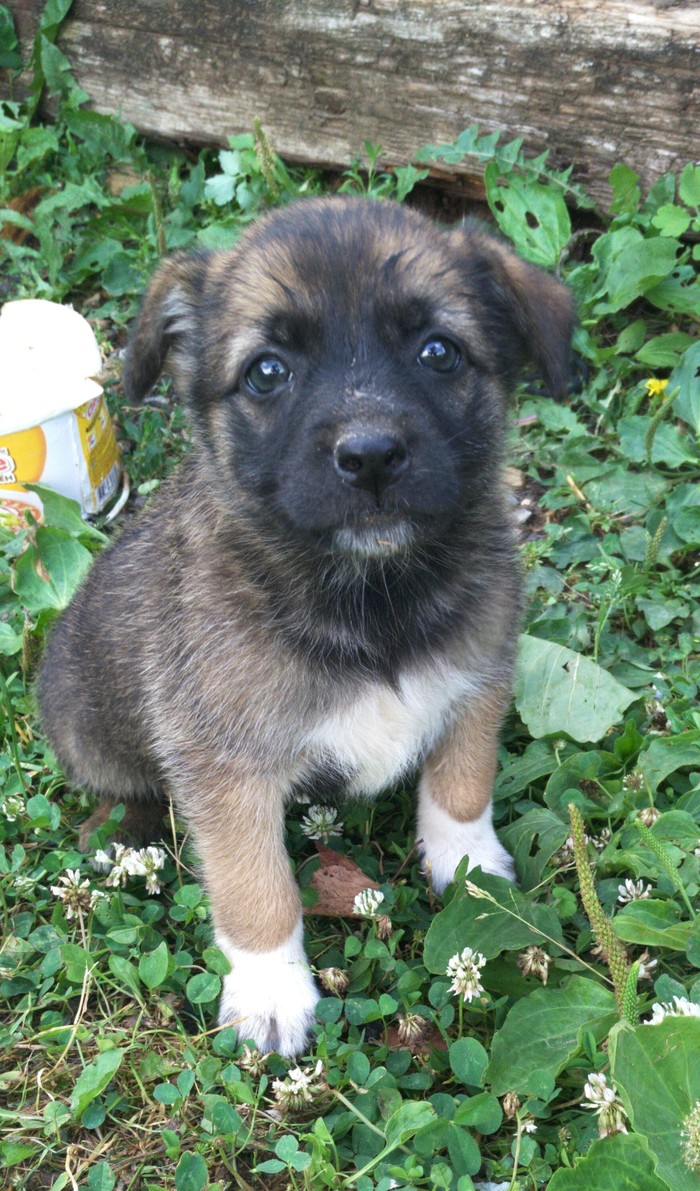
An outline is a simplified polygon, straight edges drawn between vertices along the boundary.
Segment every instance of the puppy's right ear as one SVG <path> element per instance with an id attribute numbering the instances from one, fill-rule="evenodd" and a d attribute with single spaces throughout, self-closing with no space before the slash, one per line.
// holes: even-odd
<path id="1" fill-rule="evenodd" d="M 196 330 L 196 313 L 206 274 L 208 256 L 204 253 L 178 253 L 166 260 L 156 272 L 147 291 L 134 331 L 128 345 L 123 374 L 123 388 L 128 401 L 141 401 L 150 390 L 165 367 L 170 353 Z"/>

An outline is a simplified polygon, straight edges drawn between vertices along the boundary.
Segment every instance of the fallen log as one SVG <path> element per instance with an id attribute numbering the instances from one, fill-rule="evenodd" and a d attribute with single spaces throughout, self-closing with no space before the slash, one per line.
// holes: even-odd
<path id="1" fill-rule="evenodd" d="M 146 135 L 180 142 L 225 144 L 229 135 L 249 130 L 259 117 L 275 149 L 287 160 L 337 168 L 346 166 L 361 150 L 365 138 L 383 146 L 383 162 L 405 165 L 423 144 L 452 142 L 469 123 L 522 138 L 533 154 L 550 148 L 555 166 L 574 165 L 574 174 L 600 202 L 608 197 L 607 176 L 612 165 L 621 159 L 638 172 L 645 187 L 669 169 L 678 170 L 697 154 L 700 119 L 700 4 L 677 0 L 400 0 L 127 0 L 75 0 L 58 42 L 97 111 L 119 114 Z M 16 0 L 13 10 L 25 44 L 31 36 L 43 0 Z M 478 161 L 440 168 L 471 182 L 481 174 Z"/>

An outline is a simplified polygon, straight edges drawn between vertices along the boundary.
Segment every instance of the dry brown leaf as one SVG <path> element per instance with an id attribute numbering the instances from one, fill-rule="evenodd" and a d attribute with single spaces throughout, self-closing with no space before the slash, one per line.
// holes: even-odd
<path id="1" fill-rule="evenodd" d="M 354 901 L 357 894 L 369 888 L 377 890 L 381 887 L 347 857 L 321 844 L 317 844 L 317 851 L 321 860 L 321 867 L 313 874 L 310 885 L 318 893 L 318 899 L 314 905 L 305 909 L 305 913 L 315 915 L 360 917 L 353 912 Z"/>

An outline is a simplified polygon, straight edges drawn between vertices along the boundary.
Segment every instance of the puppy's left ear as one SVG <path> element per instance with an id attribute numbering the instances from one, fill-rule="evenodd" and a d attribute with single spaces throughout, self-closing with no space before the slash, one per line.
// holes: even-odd
<path id="1" fill-rule="evenodd" d="M 181 373 L 186 370 L 187 343 L 196 333 L 195 314 L 204 284 L 208 257 L 203 253 L 182 253 L 174 255 L 163 262 L 152 279 L 142 305 L 136 325 L 128 345 L 123 374 L 123 388 L 128 400 L 138 402 L 147 394 L 163 370 L 169 365 L 177 380 L 183 380 Z"/>
<path id="2" fill-rule="evenodd" d="M 484 318 L 487 336 L 512 367 L 511 376 L 513 380 L 519 368 L 529 361 L 535 364 L 552 396 L 561 398 L 568 389 L 571 371 L 571 343 L 575 320 L 574 296 L 567 287 L 546 271 L 523 260 L 496 238 L 467 227 L 460 232 L 462 253 L 466 255 L 467 275 L 474 280 L 475 296 L 484 298 L 479 312 Z"/>

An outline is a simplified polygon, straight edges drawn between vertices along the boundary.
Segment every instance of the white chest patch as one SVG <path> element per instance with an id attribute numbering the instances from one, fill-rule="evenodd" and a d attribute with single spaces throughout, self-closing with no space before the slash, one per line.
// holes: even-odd
<path id="1" fill-rule="evenodd" d="M 335 765 L 348 773 L 348 794 L 376 794 L 397 781 L 420 762 L 442 734 L 452 708 L 477 693 L 481 685 L 481 676 L 446 666 L 435 666 L 420 672 L 403 674 L 396 689 L 381 683 L 368 683 L 361 688 L 356 698 L 317 723 L 307 737 L 305 745 L 314 763 Z"/>

